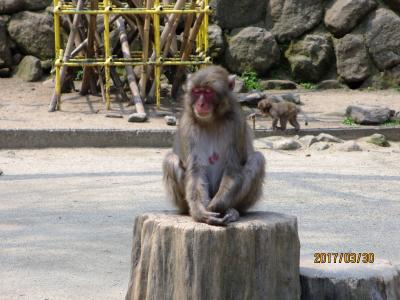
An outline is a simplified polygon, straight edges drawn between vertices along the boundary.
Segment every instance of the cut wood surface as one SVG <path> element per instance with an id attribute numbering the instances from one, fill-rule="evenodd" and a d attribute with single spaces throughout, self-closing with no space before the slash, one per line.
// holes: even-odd
<path id="1" fill-rule="evenodd" d="M 171 213 L 151 213 L 138 216 L 135 221 L 133 240 L 130 283 L 125 300 L 144 299 L 200 299 L 204 300 L 233 299 L 300 299 L 299 260 L 300 247 L 297 229 L 297 221 L 295 217 L 269 212 L 253 212 L 242 217 L 239 222 L 233 223 L 227 227 L 220 227 L 194 222 L 192 218 Z"/>

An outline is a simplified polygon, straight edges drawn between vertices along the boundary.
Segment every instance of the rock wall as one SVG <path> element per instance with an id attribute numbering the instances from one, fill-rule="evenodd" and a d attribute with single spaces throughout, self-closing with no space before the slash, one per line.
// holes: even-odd
<path id="1" fill-rule="evenodd" d="M 51 10 L 47 9 L 51 4 L 53 0 L 2 0 L 0 3 L 0 77 L 6 77 L 10 76 L 14 73 L 28 81 L 34 81 L 40 79 L 42 75 L 50 70 L 51 66 L 51 60 L 54 56 L 54 42 L 53 19 Z"/>
<path id="2" fill-rule="evenodd" d="M 400 83 L 400 1 L 395 0 L 254 0 L 212 0 L 210 5 L 214 8 L 213 20 L 214 24 L 210 29 L 210 43 L 213 48 L 217 43 L 219 51 L 213 58 L 233 72 L 240 73 L 244 70 L 256 71 L 259 76 L 269 79 L 289 79 L 301 83 L 315 83 L 325 80 L 338 80 L 352 88 L 366 87 L 385 88 L 397 87 Z"/>
<path id="3" fill-rule="evenodd" d="M 287 79 L 302 83 L 315 83 L 327 80 L 338 80 L 352 88 L 366 87 L 383 88 L 399 87 L 400 81 L 400 0 L 211 0 L 209 4 L 213 7 L 212 23 L 209 28 L 210 38 L 210 54 L 216 63 L 224 65 L 232 72 L 240 74 L 248 70 L 257 72 L 260 77 L 267 79 Z M 51 9 L 52 0 L 1 0 L 0 5 L 0 77 L 5 77 L 20 73 L 25 80 L 36 80 L 49 72 L 54 54 L 54 43 L 53 20 Z M 23 68 L 18 71 L 18 66 L 25 56 L 34 56 L 24 61 Z M 24 70 L 36 69 L 36 74 L 24 74 Z M 40 61 L 40 69 L 36 60 Z"/>

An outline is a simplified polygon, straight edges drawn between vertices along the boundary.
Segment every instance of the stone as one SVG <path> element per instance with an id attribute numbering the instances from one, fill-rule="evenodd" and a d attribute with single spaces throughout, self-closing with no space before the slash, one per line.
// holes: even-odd
<path id="1" fill-rule="evenodd" d="M 266 20 L 265 18 L 266 28 L 272 32 L 280 43 L 288 42 L 301 36 L 301 35 L 317 26 L 322 21 L 324 10 L 324 0 L 270 0 L 267 9 Z"/>
<path id="2" fill-rule="evenodd" d="M 299 137 L 299 142 L 304 145 L 304 146 L 309 147 L 313 144 L 318 142 L 318 140 L 315 136 L 311 135 L 307 135 L 305 136 L 304 136 L 300 138 Z"/>
<path id="3" fill-rule="evenodd" d="M 235 79 L 235 85 L 233 91 L 235 93 L 242 93 L 246 92 L 246 88 L 245 85 L 244 80 L 236 76 Z"/>
<path id="4" fill-rule="evenodd" d="M 300 247 L 297 229 L 297 221 L 295 217 L 269 212 L 253 212 L 241 216 L 240 220 L 225 227 L 212 226 L 202 223 L 194 222 L 191 217 L 172 214 L 148 213 L 136 217 L 133 235 L 131 270 L 126 300 L 149 299 L 300 299 L 299 254 Z"/>
<path id="5" fill-rule="evenodd" d="M 24 10 L 25 6 L 25 1 L 23 0 L 4 0 L 0 1 L 0 14 L 11 14 Z"/>
<path id="6" fill-rule="evenodd" d="M 315 89 L 319 90 L 336 89 L 340 89 L 347 88 L 337 80 L 332 80 L 332 79 L 330 80 L 326 80 L 322 81 L 316 85 Z"/>
<path id="7" fill-rule="evenodd" d="M 24 9 L 27 10 L 33 11 L 38 10 L 42 10 L 46 8 L 52 4 L 52 0 L 24 0 L 25 4 L 25 5 Z"/>
<path id="8" fill-rule="evenodd" d="M 273 149 L 278 150 L 296 150 L 302 147 L 300 143 L 293 138 L 283 138 L 279 140 L 278 140 L 273 143 Z"/>
<path id="9" fill-rule="evenodd" d="M 49 59 L 47 60 L 42 60 L 41 62 L 41 66 L 43 70 L 43 71 L 47 72 L 51 72 L 50 71 L 53 65 L 53 60 Z"/>
<path id="10" fill-rule="evenodd" d="M 336 36 L 334 37 L 341 37 L 350 32 L 362 19 L 366 15 L 371 11 L 377 7 L 377 3 L 373 0 L 336 0 L 330 8 L 325 13 L 324 21 L 326 28 Z"/>
<path id="11" fill-rule="evenodd" d="M 398 65 L 390 69 L 375 73 L 372 75 L 363 83 L 362 88 L 371 87 L 375 89 L 384 89 L 397 88 L 400 84 L 400 65 Z"/>
<path id="12" fill-rule="evenodd" d="M 128 116 L 128 122 L 145 122 L 147 120 L 147 116 L 146 113 L 134 113 Z"/>
<path id="13" fill-rule="evenodd" d="M 41 64 L 39 59 L 33 56 L 25 56 L 18 66 L 16 75 L 25 81 L 32 82 L 37 81 L 41 79 L 43 73 L 42 72 Z"/>
<path id="14" fill-rule="evenodd" d="M 177 120 L 175 116 L 165 116 L 164 119 L 167 125 L 171 126 L 175 126 L 177 122 Z"/>
<path id="15" fill-rule="evenodd" d="M 273 35 L 269 32 L 262 28 L 256 27 L 247 27 L 239 30 L 233 31 L 233 36 L 229 39 L 227 48 L 225 52 L 225 62 L 229 70 L 235 73 L 242 73 L 249 70 L 257 72 L 260 75 L 264 74 L 273 66 L 279 62 L 280 58 L 280 52 L 279 47 Z"/>
<path id="16" fill-rule="evenodd" d="M 371 55 L 377 67 L 381 70 L 388 69 L 400 64 L 400 17 L 395 14 L 394 12 L 387 9 L 381 8 L 376 11 L 368 21 L 366 29 L 366 40 L 370 55 Z"/>
<path id="17" fill-rule="evenodd" d="M 343 81 L 348 83 L 361 82 L 371 75 L 371 64 L 368 52 L 365 45 L 363 35 L 348 34 L 339 40 L 335 44 L 335 50 L 337 62 L 337 72 L 339 76 Z"/>
<path id="18" fill-rule="evenodd" d="M 11 77 L 12 73 L 11 71 L 12 71 L 10 67 L 5 67 L 7 68 L 0 68 L 0 78 L 6 78 Z"/>
<path id="19" fill-rule="evenodd" d="M 285 53 L 285 56 L 289 62 L 292 75 L 295 79 L 304 82 L 318 82 L 324 74 L 328 72 L 330 65 L 334 58 L 334 54 L 331 39 L 324 35 L 307 35 L 304 39 L 297 42 L 293 42 Z"/>
<path id="20" fill-rule="evenodd" d="M 385 135 L 377 133 L 363 139 L 362 140 L 368 143 L 369 143 L 382 147 L 389 147 L 390 145 Z"/>
<path id="21" fill-rule="evenodd" d="M 300 263 L 300 275 L 302 295 L 301 299 L 313 300 L 328 299 L 353 300 L 362 299 L 400 299 L 400 269 L 386 260 L 380 259 L 375 259 L 374 263 L 360 263 L 356 264 L 348 263 L 322 263 L 318 264 L 314 263 L 314 258 L 310 257 L 302 256 Z"/>
<path id="22" fill-rule="evenodd" d="M 224 53 L 226 47 L 223 33 L 221 27 L 215 24 L 211 24 L 208 28 L 209 48 L 209 54 L 213 59 L 217 59 L 221 57 Z"/>
<path id="23" fill-rule="evenodd" d="M 41 59 L 48 59 L 54 57 L 54 41 L 53 22 L 53 18 L 46 13 L 41 13 L 25 11 L 13 15 L 8 26 L 8 31 L 10 36 L 16 43 L 21 51 L 25 54 L 32 55 Z M 35 31 L 31 29 L 35 27 Z"/>
<path id="24" fill-rule="evenodd" d="M 258 149 L 273 149 L 273 141 L 267 138 L 257 138 L 259 139 L 255 139 L 253 143 L 254 147 Z"/>
<path id="25" fill-rule="evenodd" d="M 394 115 L 395 111 L 385 107 L 373 106 L 361 106 L 351 105 L 346 108 L 346 116 L 353 119 L 355 123 L 363 125 L 375 125 L 382 124 L 390 120 Z"/>
<path id="26" fill-rule="evenodd" d="M 266 94 L 261 92 L 250 92 L 248 93 L 238 93 L 237 97 L 238 101 L 241 105 L 246 105 L 252 107 L 257 107 L 259 100 L 264 99 L 266 96 Z"/>
<path id="27" fill-rule="evenodd" d="M 329 149 L 330 147 L 329 143 L 325 142 L 315 142 L 317 143 L 313 143 L 310 147 L 310 149 L 318 151 L 321 151 Z"/>
<path id="28" fill-rule="evenodd" d="M 231 29 L 236 28 L 243 27 L 254 24 L 260 21 L 265 17 L 266 7 L 266 1 L 262 0 L 213 0 L 210 4 L 213 9 L 214 20 L 218 25 L 224 29 Z"/>
<path id="29" fill-rule="evenodd" d="M 6 25 L 7 19 L 1 16 L 0 17 L 0 68 L 11 67 L 13 64 L 11 50 L 9 46 L 10 42 L 7 33 Z"/>
<path id="30" fill-rule="evenodd" d="M 339 145 L 338 145 L 337 149 L 340 151 L 347 152 L 351 152 L 362 151 L 362 149 L 357 142 L 353 141 L 347 141 L 343 143 Z"/>
<path id="31" fill-rule="evenodd" d="M 319 142 L 323 141 L 324 142 L 343 143 L 343 140 L 340 139 L 336 137 L 326 133 L 320 133 L 316 138 Z"/>
<path id="32" fill-rule="evenodd" d="M 400 11 L 400 0 L 383 0 L 390 8 L 399 13 Z"/>
<path id="33" fill-rule="evenodd" d="M 292 81 L 288 80 L 262 80 L 261 79 L 260 84 L 263 90 L 270 89 L 276 89 L 281 90 L 292 89 L 296 89 L 297 87 L 296 83 Z"/>
<path id="34" fill-rule="evenodd" d="M 301 104 L 300 96 L 298 94 L 290 93 L 284 93 L 286 94 L 276 95 L 276 96 L 280 97 L 284 100 L 283 101 L 291 102 L 298 105 Z"/>

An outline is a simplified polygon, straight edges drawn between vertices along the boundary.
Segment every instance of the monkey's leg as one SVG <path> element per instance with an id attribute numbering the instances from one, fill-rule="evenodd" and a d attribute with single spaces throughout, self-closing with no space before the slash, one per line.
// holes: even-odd
<path id="1" fill-rule="evenodd" d="M 282 130 L 286 130 L 287 122 L 288 121 L 286 117 L 280 117 L 280 126 L 281 124 L 280 129 Z"/>
<path id="2" fill-rule="evenodd" d="M 278 119 L 277 118 L 275 119 L 274 117 L 272 124 L 272 128 L 273 130 L 277 130 L 278 129 L 277 122 L 278 124 Z"/>
<path id="3" fill-rule="evenodd" d="M 188 204 L 185 199 L 185 194 L 184 181 L 185 171 L 181 166 L 179 157 L 170 150 L 165 157 L 163 163 L 163 180 L 168 194 L 171 199 L 178 208 L 181 213 L 187 214 L 189 210 Z"/>
<path id="4" fill-rule="evenodd" d="M 296 117 L 293 117 L 293 118 L 289 120 L 290 124 L 294 127 L 296 131 L 299 131 L 300 129 L 300 124 L 298 122 Z"/>
<path id="5" fill-rule="evenodd" d="M 247 210 L 256 203 L 259 199 L 262 193 L 262 187 L 265 174 L 265 159 L 262 153 L 257 151 L 249 155 L 248 159 L 242 170 L 243 181 L 239 192 L 237 195 L 236 202 L 233 207 L 237 209 L 241 213 Z"/>

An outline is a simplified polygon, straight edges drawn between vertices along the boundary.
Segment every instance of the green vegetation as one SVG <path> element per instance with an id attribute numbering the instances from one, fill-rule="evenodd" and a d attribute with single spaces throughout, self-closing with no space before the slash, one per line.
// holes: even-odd
<path id="1" fill-rule="evenodd" d="M 387 122 L 383 123 L 383 126 L 387 127 L 391 127 L 400 126 L 400 120 L 388 120 L 390 121 L 385 121 Z"/>
<path id="2" fill-rule="evenodd" d="M 74 80 L 77 81 L 81 81 L 83 78 L 83 69 L 79 69 L 75 74 L 75 76 Z"/>
<path id="3" fill-rule="evenodd" d="M 346 117 L 342 122 L 342 124 L 349 126 L 356 126 L 356 124 L 354 120 L 350 117 Z"/>
<path id="4" fill-rule="evenodd" d="M 259 79 L 256 72 L 252 71 L 246 71 L 242 74 L 241 78 L 243 79 L 245 86 L 248 91 L 255 90 L 261 90 L 260 80 Z"/>
<path id="5" fill-rule="evenodd" d="M 305 89 L 308 90 L 312 90 L 316 88 L 316 85 L 312 83 L 306 82 L 308 83 L 300 83 L 300 86 Z"/>

